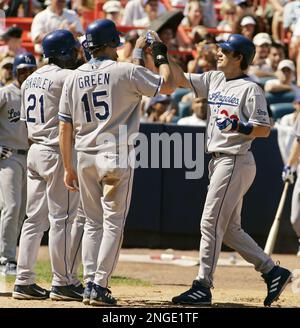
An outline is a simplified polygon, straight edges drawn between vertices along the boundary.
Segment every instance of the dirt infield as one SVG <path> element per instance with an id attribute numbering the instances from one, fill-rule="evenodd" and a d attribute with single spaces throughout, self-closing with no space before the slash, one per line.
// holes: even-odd
<path id="1" fill-rule="evenodd" d="M 119 262 L 116 269 L 114 276 L 119 276 L 144 280 L 151 284 L 145 286 L 111 285 L 113 294 L 118 300 L 118 306 L 125 307 L 172 307 L 174 306 L 170 301 L 173 296 L 187 289 L 196 275 L 198 270 L 198 266 L 184 267 L 175 265 L 142 263 Z M 232 266 L 224 267 L 218 266 L 215 275 L 215 287 L 213 291 L 213 307 L 261 307 L 266 293 L 266 287 L 259 273 L 255 271 L 252 267 L 236 267 Z M 0 307 L 29 308 L 41 307 L 52 308 L 60 307 L 64 308 L 68 308 L 87 307 L 80 302 L 54 302 L 50 300 L 42 301 L 17 301 L 12 299 L 11 294 L 12 284 L 5 284 L 5 291 L 0 292 Z M 292 289 L 292 283 L 287 287 L 279 301 L 274 304 L 275 307 L 300 307 L 300 282 L 298 282 L 299 293 L 294 293 Z M 300 259 L 295 256 L 289 255 L 274 255 L 273 259 L 292 270 L 300 269 Z M 133 249 L 124 249 L 121 254 L 160 254 L 163 250 Z M 179 255 L 197 256 L 197 251 L 175 251 L 174 254 Z M 45 259 L 48 255 L 47 248 L 42 248 L 38 257 Z M 221 258 L 228 258 L 229 253 L 222 253 Z M 50 288 L 49 284 L 44 285 L 44 287 Z M 300 271 L 297 278 L 300 279 Z M 294 281 L 294 287 L 298 284 Z"/>

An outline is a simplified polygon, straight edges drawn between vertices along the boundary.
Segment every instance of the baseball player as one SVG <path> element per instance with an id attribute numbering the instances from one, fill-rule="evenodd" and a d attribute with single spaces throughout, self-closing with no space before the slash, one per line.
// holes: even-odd
<path id="1" fill-rule="evenodd" d="M 22 98 L 21 119 L 26 121 L 28 130 L 28 136 L 32 143 L 28 153 L 27 164 L 28 168 L 27 189 L 27 216 L 22 229 L 16 279 L 14 288 L 13 297 L 17 299 L 43 299 L 48 297 L 47 291 L 35 284 L 34 266 L 43 233 L 50 227 L 49 234 L 49 249 L 53 276 L 50 296 L 51 300 L 73 300 L 82 301 L 83 285 L 75 286 L 79 282 L 74 280 L 74 256 L 78 253 L 79 245 L 75 246 L 75 241 L 81 241 L 82 230 L 78 234 L 71 233 L 73 221 L 77 214 L 79 195 L 68 191 L 64 186 L 63 177 L 63 165 L 58 143 L 58 107 L 64 81 L 72 71 L 66 68 L 72 67 L 77 59 L 77 42 L 68 30 L 56 30 L 46 36 L 43 40 L 44 57 L 49 59 L 49 64 L 40 68 L 26 79 L 21 88 Z"/>
<path id="2" fill-rule="evenodd" d="M 174 303 L 197 304 L 211 304 L 212 295 L 210 290 L 213 286 L 213 276 L 221 248 L 222 241 L 227 245 L 241 254 L 243 258 L 254 265 L 256 270 L 261 272 L 267 286 L 267 295 L 264 301 L 264 306 L 270 306 L 279 296 L 291 278 L 291 271 L 274 264 L 272 260 L 241 227 L 241 213 L 243 198 L 253 182 L 256 172 L 256 164 L 250 149 L 253 139 L 260 137 L 268 137 L 270 130 L 269 119 L 265 97 L 260 87 L 250 81 L 245 72 L 252 61 L 255 54 L 255 47 L 253 42 L 241 35 L 233 34 L 229 36 L 228 41 L 220 44 L 217 53 L 217 71 L 211 71 L 200 75 L 196 74 L 183 74 L 179 68 L 172 63 L 172 70 L 177 84 L 182 87 L 193 89 L 196 97 L 206 97 L 208 101 L 208 122 L 206 136 L 206 146 L 208 153 L 212 154 L 212 158 L 209 164 L 209 174 L 210 182 L 201 221 L 200 266 L 198 275 L 189 290 L 171 299 Z"/>
<path id="3" fill-rule="evenodd" d="M 117 262 L 119 252 L 122 242 L 123 231 L 131 197 L 133 174 L 133 169 L 128 166 L 127 156 L 123 157 L 124 152 L 128 153 L 134 149 L 125 138 L 120 129 L 126 127 L 128 137 L 139 130 L 141 95 L 153 97 L 159 92 L 164 93 L 170 93 L 174 89 L 167 58 L 167 48 L 159 42 L 153 44 L 152 52 L 156 57 L 155 65 L 159 68 L 160 75 L 155 74 L 143 67 L 131 63 L 117 62 L 117 48 L 120 44 L 120 37 L 115 25 L 111 20 L 103 19 L 94 22 L 88 26 L 86 33 L 87 45 L 93 57 L 90 61 L 77 69 L 65 81 L 59 108 L 60 128 L 60 146 L 64 161 L 65 173 L 65 183 L 69 190 L 76 191 L 77 176 L 71 162 L 72 136 L 75 132 L 75 148 L 78 152 L 78 162 L 77 167 L 80 195 L 86 217 L 82 247 L 83 253 L 84 278 L 86 285 L 83 298 L 85 304 L 98 305 L 113 304 L 117 302 L 108 288 L 108 282 Z M 146 45 L 146 37 L 140 37 L 133 56 L 137 62 L 142 60 L 143 49 Z"/>
<path id="4" fill-rule="evenodd" d="M 299 246 L 297 256 L 300 256 L 300 209 L 299 205 L 300 185 L 300 167 L 299 163 L 300 151 L 300 118 L 299 113 L 294 125 L 293 133 L 295 137 L 287 162 L 283 169 L 282 176 L 284 182 L 288 182 L 292 184 L 294 183 L 294 172 L 293 167 L 297 167 L 297 179 L 296 179 L 292 197 L 291 214 L 291 222 L 294 229 L 299 239 Z M 299 94 L 295 100 L 294 105 L 298 111 L 300 108 L 300 98 Z"/>
<path id="5" fill-rule="evenodd" d="M 26 164 L 28 145 L 26 124 L 20 120 L 21 98 L 21 93 L 20 88 L 22 83 L 36 68 L 36 61 L 34 56 L 30 53 L 26 52 L 15 57 L 13 65 L 14 82 L 0 89 L 0 196 L 2 201 L 1 207 L 0 230 L 0 261 L 3 274 L 12 275 L 16 275 L 16 251 L 17 241 L 25 215 L 26 199 L 26 175 L 27 171 Z"/>

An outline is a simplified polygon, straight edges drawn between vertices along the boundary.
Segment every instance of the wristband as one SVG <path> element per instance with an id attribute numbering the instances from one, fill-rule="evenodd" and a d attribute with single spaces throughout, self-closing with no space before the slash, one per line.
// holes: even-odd
<path id="1" fill-rule="evenodd" d="M 156 41 L 152 43 L 151 49 L 152 47 L 152 55 L 154 62 L 154 63 L 157 68 L 161 65 L 164 64 L 168 64 L 168 58 L 167 53 L 168 49 L 166 45 L 161 42 Z"/>
<path id="2" fill-rule="evenodd" d="M 141 48 L 134 48 L 132 55 L 133 60 L 134 59 L 138 59 L 142 60 L 143 58 L 143 49 Z"/>
<path id="3" fill-rule="evenodd" d="M 251 123 L 244 123 L 240 121 L 238 124 L 237 131 L 240 133 L 247 135 L 251 134 L 251 133 L 253 130 L 253 124 Z"/>

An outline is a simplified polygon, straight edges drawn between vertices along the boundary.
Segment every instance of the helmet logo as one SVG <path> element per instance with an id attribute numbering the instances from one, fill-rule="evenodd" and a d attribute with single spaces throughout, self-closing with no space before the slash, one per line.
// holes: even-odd
<path id="1" fill-rule="evenodd" d="M 29 57 L 30 56 L 24 56 L 24 59 L 26 63 L 30 63 L 31 61 Z"/>

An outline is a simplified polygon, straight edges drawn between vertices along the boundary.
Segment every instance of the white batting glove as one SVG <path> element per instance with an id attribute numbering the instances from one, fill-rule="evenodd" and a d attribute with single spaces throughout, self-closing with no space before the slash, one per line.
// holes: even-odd
<path id="1" fill-rule="evenodd" d="M 287 166 L 284 166 L 282 173 L 282 179 L 284 183 L 286 182 L 290 182 L 288 183 L 293 184 L 294 182 L 294 172 L 291 167 L 286 165 Z"/>
<path id="2" fill-rule="evenodd" d="M 0 146 L 0 159 L 9 159 L 7 158 L 11 157 L 12 153 L 12 149 L 9 148 L 5 146 Z"/>

